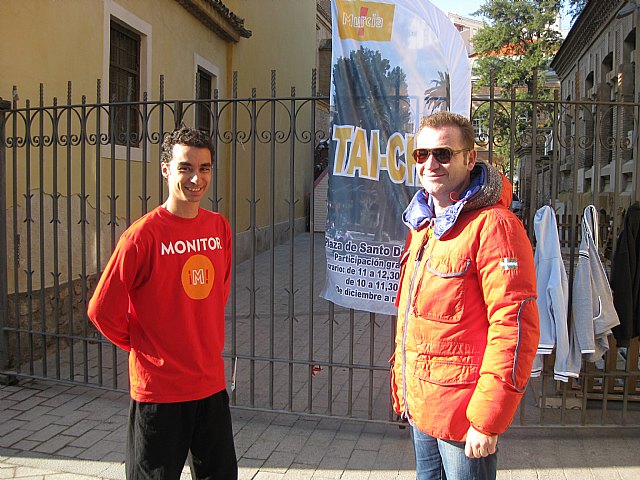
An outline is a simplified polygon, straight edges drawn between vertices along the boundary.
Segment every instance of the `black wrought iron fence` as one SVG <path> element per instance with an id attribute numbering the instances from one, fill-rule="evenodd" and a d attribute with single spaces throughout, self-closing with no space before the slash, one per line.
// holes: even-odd
<path id="1" fill-rule="evenodd" d="M 316 166 L 326 164 L 325 147 L 330 140 L 328 98 L 317 96 L 277 96 L 274 72 L 269 97 L 238 97 L 235 80 L 232 98 L 199 100 L 165 99 L 161 80 L 158 99 L 120 103 L 74 101 L 70 84 L 66 102 L 44 102 L 44 87 L 37 104 L 0 102 L 0 180 L 4 194 L 0 195 L 0 372 L 6 378 L 33 378 L 122 390 L 128 389 L 126 355 L 104 340 L 86 319 L 86 304 L 121 232 L 134 220 L 161 202 L 165 193 L 159 163 L 162 135 L 181 123 L 206 125 L 217 149 L 217 161 L 207 206 L 228 216 L 234 233 L 233 285 L 227 312 L 226 362 L 234 406 L 378 421 L 396 421 L 390 410 L 387 361 L 394 347 L 395 317 L 344 309 L 319 298 L 325 275 L 324 238 L 316 224 Z M 558 213 L 561 242 L 570 279 L 576 264 L 582 209 L 590 203 L 602 211 L 601 226 L 608 240 L 602 251 L 608 267 L 615 252 L 615 240 L 622 226 L 622 212 L 637 198 L 638 104 L 607 102 L 574 102 L 538 99 L 522 100 L 488 91 L 487 96 L 474 96 L 472 112 L 480 157 L 495 164 L 511 179 L 522 202 L 520 214 L 534 244 L 533 221 L 537 208 L 551 203 Z M 519 425 L 638 425 L 636 406 L 640 402 L 637 342 L 624 350 L 612 344 L 609 355 L 599 363 L 585 364 L 580 379 L 566 384 L 554 381 L 549 359 L 541 378 L 532 380 L 519 414 Z"/>

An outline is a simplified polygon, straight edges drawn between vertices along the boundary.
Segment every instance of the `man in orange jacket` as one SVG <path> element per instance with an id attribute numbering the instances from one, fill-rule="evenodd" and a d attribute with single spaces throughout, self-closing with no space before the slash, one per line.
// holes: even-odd
<path id="1" fill-rule="evenodd" d="M 536 304 L 536 281 L 532 249 L 521 221 L 508 209 L 512 195 L 510 182 L 494 168 L 478 160 L 474 145 L 474 128 L 466 118 L 449 112 L 439 112 L 423 119 L 417 134 L 413 155 L 423 189 L 416 194 L 402 217 L 410 229 L 401 263 L 401 284 L 397 299 L 398 324 L 391 379 L 394 409 L 411 423 L 418 480 L 456 480 L 480 480 L 495 479 L 497 467 L 496 449 L 498 438 L 509 426 L 526 387 L 539 340 L 539 322 Z"/>

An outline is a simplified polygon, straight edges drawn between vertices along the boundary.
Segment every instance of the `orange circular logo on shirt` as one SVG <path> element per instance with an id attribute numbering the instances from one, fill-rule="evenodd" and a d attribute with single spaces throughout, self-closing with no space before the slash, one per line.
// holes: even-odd
<path id="1" fill-rule="evenodd" d="M 189 258 L 183 267 L 181 278 L 184 290 L 189 297 L 196 300 L 203 299 L 207 297 L 211 291 L 213 285 L 215 274 L 212 262 L 204 255 L 197 254 Z"/>

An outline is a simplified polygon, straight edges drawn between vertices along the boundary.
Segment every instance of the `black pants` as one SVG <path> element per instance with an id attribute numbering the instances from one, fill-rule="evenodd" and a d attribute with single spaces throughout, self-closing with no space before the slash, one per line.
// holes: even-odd
<path id="1" fill-rule="evenodd" d="M 130 406 L 126 459 L 126 479 L 131 480 L 168 480 L 179 479 L 189 453 L 192 477 L 199 480 L 236 480 L 238 475 L 229 404 L 229 397 L 225 389 L 209 397 L 200 400 L 175 403 L 145 403 L 132 400 Z"/>

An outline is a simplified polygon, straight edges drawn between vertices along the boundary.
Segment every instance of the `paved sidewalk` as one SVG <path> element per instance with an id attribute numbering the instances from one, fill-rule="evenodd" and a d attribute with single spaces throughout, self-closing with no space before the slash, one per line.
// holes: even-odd
<path id="1" fill-rule="evenodd" d="M 0 386 L 0 479 L 12 478 L 48 480 L 79 479 L 124 479 L 123 462 L 128 399 L 126 394 L 82 387 L 30 381 L 24 381 L 16 386 Z M 408 429 L 401 429 L 396 425 L 379 424 L 233 409 L 235 437 L 241 480 L 332 479 L 415 479 L 413 454 Z M 640 429 L 519 429 L 510 430 L 501 440 L 498 480 L 556 479 L 581 480 L 640 480 Z M 183 478 L 191 478 L 186 469 Z"/>

